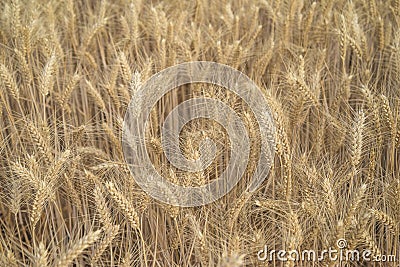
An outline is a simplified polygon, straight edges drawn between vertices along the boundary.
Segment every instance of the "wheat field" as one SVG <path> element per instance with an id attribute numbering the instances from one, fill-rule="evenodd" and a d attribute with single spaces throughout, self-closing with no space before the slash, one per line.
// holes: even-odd
<path id="1" fill-rule="evenodd" d="M 83 1 L 4 0 L 0 5 L 0 266 L 323 266 L 399 266 L 400 252 L 400 0 L 324 0 L 312 2 L 308 0 L 166 1 L 119 0 Z M 254 192 L 246 191 L 246 182 L 253 172 L 259 153 L 259 131 L 250 107 L 224 88 L 200 84 L 178 88 L 162 98 L 152 110 L 146 134 L 147 147 L 155 168 L 172 182 L 189 186 L 201 185 L 217 177 L 226 167 L 230 155 L 228 134 L 218 123 L 205 119 L 192 120 L 182 131 L 180 141 L 184 155 L 191 160 L 198 157 L 199 140 L 205 136 L 217 141 L 218 153 L 214 162 L 203 172 L 189 173 L 173 168 L 163 154 L 159 130 L 167 114 L 184 99 L 206 97 L 219 99 L 231 106 L 244 122 L 251 138 L 249 163 L 242 181 L 228 194 L 215 202 L 204 206 L 184 208 L 165 204 L 153 199 L 136 184 L 125 161 L 121 139 L 124 116 L 131 98 L 142 84 L 154 74 L 175 64 L 200 60 L 222 63 L 241 71 L 253 80 L 262 91 L 274 116 L 276 127 L 274 163 L 264 183 Z M 334 261 L 326 259 L 314 262 L 298 261 L 260 260 L 257 255 L 264 246 L 277 250 L 289 250 L 337 248 L 339 239 L 345 239 L 349 249 L 369 249 L 373 256 L 396 255 L 398 262 Z"/>

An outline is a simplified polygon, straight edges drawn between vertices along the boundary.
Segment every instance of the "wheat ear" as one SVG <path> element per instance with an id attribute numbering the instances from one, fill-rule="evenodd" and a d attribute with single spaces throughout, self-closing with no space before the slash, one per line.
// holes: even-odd
<path id="1" fill-rule="evenodd" d="M 101 229 L 96 231 L 92 231 L 90 232 L 82 238 L 78 240 L 69 247 L 66 251 L 61 254 L 59 259 L 56 262 L 55 266 L 60 267 L 66 267 L 70 265 L 83 251 L 94 243 L 99 239 L 101 233 Z"/>
<path id="2" fill-rule="evenodd" d="M 54 74 L 57 67 L 57 60 L 55 52 L 53 51 L 48 61 L 45 66 L 43 71 L 40 77 L 40 82 L 39 89 L 43 96 L 44 96 L 48 95 L 52 88 L 54 81 Z"/>
<path id="3" fill-rule="evenodd" d="M 33 140 L 40 153 L 41 153 L 47 163 L 53 162 L 52 161 L 53 157 L 50 151 L 50 147 L 48 146 L 48 142 L 42 134 L 38 129 L 32 122 L 28 121 L 26 123 L 29 134 Z"/>
<path id="4" fill-rule="evenodd" d="M 101 110 L 105 110 L 106 108 L 105 102 L 104 102 L 102 97 L 100 93 L 94 88 L 90 81 L 86 80 L 85 79 L 87 86 L 88 92 L 93 99 L 96 104 Z"/>
<path id="5" fill-rule="evenodd" d="M 118 191 L 115 186 L 112 182 L 106 182 L 106 187 L 111 196 L 125 215 L 128 220 L 134 228 L 138 229 L 140 224 L 139 223 L 139 218 L 137 213 L 135 209 L 132 205 L 126 198 L 123 194 Z"/>
<path id="6" fill-rule="evenodd" d="M 35 266 L 38 267 L 47 267 L 48 265 L 48 254 L 47 250 L 45 246 L 42 242 L 40 242 L 36 253 L 35 260 Z"/>
<path id="7" fill-rule="evenodd" d="M 362 184 L 358 191 L 353 198 L 350 205 L 346 215 L 346 217 L 344 221 L 344 227 L 345 229 L 349 229 L 353 224 L 354 217 L 365 195 L 365 192 L 367 188 L 366 184 Z"/>
<path id="8" fill-rule="evenodd" d="M 92 257 L 91 260 L 92 266 L 95 266 L 98 261 L 107 248 L 107 247 L 112 241 L 118 233 L 120 227 L 119 225 L 115 225 L 110 227 L 105 230 L 105 235 L 96 247 Z"/>
<path id="9" fill-rule="evenodd" d="M 360 110 L 357 115 L 355 121 L 354 121 L 351 133 L 351 143 L 350 147 L 351 163 L 353 168 L 354 174 L 357 169 L 361 159 L 364 129 L 365 117 L 363 110 Z"/>
<path id="10" fill-rule="evenodd" d="M 101 222 L 106 229 L 108 229 L 112 227 L 112 225 L 111 214 L 106 202 L 106 199 L 105 199 L 101 190 L 97 185 L 94 190 L 94 196 L 98 213 L 99 213 Z M 87 174 L 90 175 L 92 174 Z"/>
<path id="11" fill-rule="evenodd" d="M 60 104 L 63 109 L 69 111 L 69 109 L 68 102 L 74 89 L 75 89 L 76 85 L 78 82 L 80 78 L 81 77 L 77 74 L 75 74 L 70 80 L 67 84 L 66 88 L 65 89 L 59 97 L 58 100 Z"/>
<path id="12" fill-rule="evenodd" d="M 20 97 L 19 89 L 13 76 L 6 66 L 2 64 L 0 64 L 0 76 L 3 83 L 10 93 L 14 99 L 18 101 Z"/>
<path id="13" fill-rule="evenodd" d="M 371 209 L 370 211 L 371 213 L 375 218 L 377 220 L 387 227 L 389 231 L 393 234 L 396 234 L 397 228 L 397 224 L 395 220 L 390 216 L 386 213 L 375 209 Z"/>
<path id="14" fill-rule="evenodd" d="M 38 222 L 43 209 L 43 207 L 46 201 L 49 194 L 49 188 L 47 183 L 43 181 L 41 181 L 38 189 L 35 195 L 32 205 L 31 209 L 30 220 L 32 224 L 32 227 L 35 227 L 36 223 Z"/>

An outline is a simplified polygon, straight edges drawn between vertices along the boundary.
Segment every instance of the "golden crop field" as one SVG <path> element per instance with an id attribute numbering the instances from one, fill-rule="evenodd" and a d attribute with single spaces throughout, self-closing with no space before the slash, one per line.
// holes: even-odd
<path id="1" fill-rule="evenodd" d="M 366 0 L 237 0 L 153 1 L 135 0 L 65 1 L 51 0 L 4 0 L 0 5 L 0 266 L 150 266 L 399 266 L 400 256 L 400 1 Z M 227 130 L 219 123 L 207 118 L 197 118 L 186 124 L 179 135 L 180 150 L 186 159 L 195 160 L 201 158 L 202 138 L 214 140 L 217 151 L 214 159 L 205 170 L 190 172 L 177 168 L 165 157 L 160 130 L 169 112 L 186 99 L 217 99 L 230 107 L 242 121 L 249 136 L 249 156 L 243 177 L 229 193 L 211 203 L 194 207 L 183 207 L 161 202 L 146 193 L 135 180 L 125 159 L 122 138 L 125 115 L 132 97 L 151 76 L 176 64 L 194 61 L 210 61 L 227 65 L 244 73 L 259 87 L 273 116 L 275 126 L 274 155 L 268 176 L 255 191 L 246 190 L 261 154 L 261 138 L 267 134 L 260 129 L 251 106 L 226 88 L 202 83 L 181 86 L 162 97 L 152 109 L 146 128 L 146 148 L 154 169 L 169 181 L 187 187 L 201 186 L 219 177 L 228 166 L 232 147 Z M 296 259 L 294 251 L 314 250 L 319 255 L 330 248 L 337 251 L 368 251 L 370 259 L 317 258 L 313 260 Z"/>

